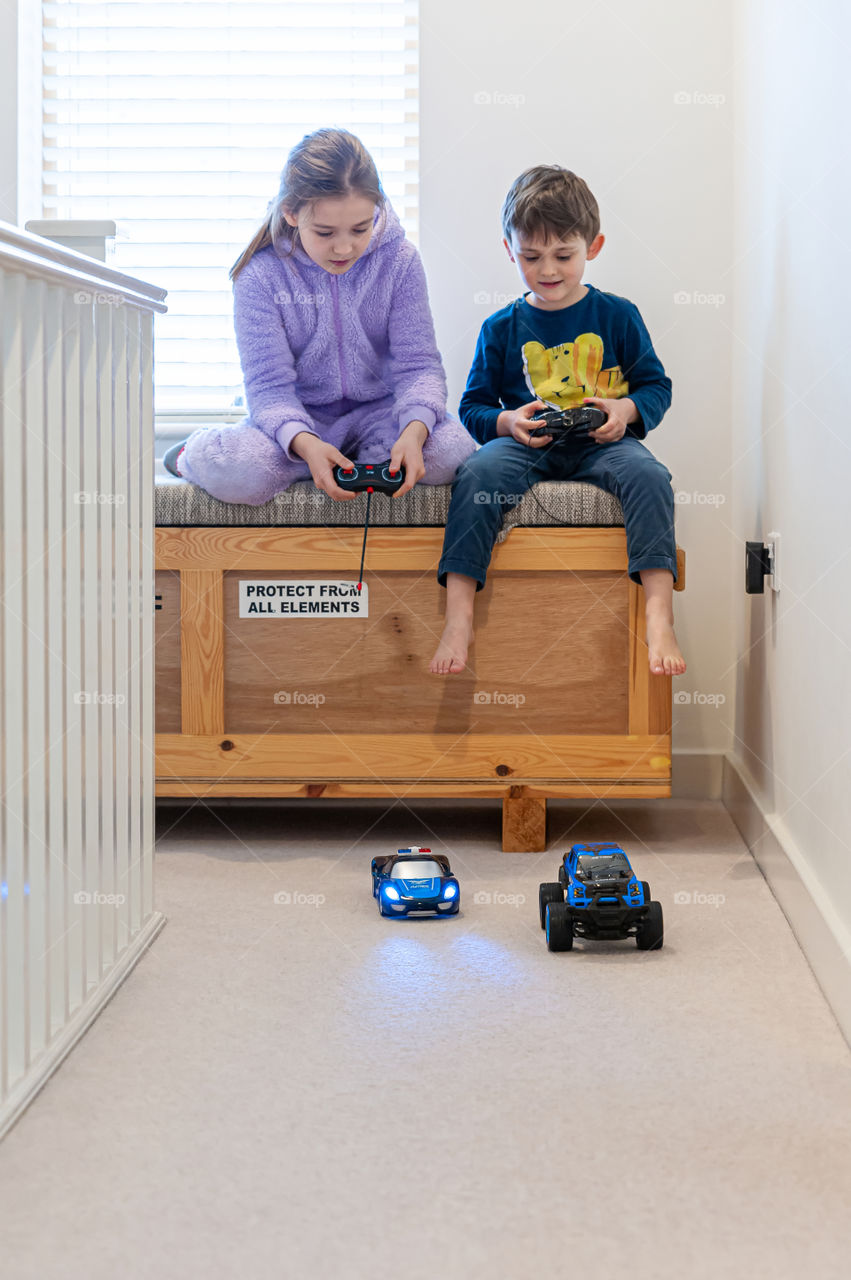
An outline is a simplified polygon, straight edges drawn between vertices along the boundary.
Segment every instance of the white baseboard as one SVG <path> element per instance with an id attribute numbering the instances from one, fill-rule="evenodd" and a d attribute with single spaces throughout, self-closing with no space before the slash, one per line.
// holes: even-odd
<path id="1" fill-rule="evenodd" d="M 166 922 L 166 918 L 161 912 L 154 912 L 99 985 L 88 997 L 32 1066 L 28 1073 L 13 1087 L 0 1110 L 0 1140 L 16 1122 L 98 1016 L 149 947 Z"/>
<path id="2" fill-rule="evenodd" d="M 814 876 L 807 860 L 786 825 L 778 815 L 764 812 L 759 802 L 757 789 L 743 761 L 729 753 L 724 760 L 722 800 L 753 856 L 786 917 L 846 1039 L 851 1045 L 851 934 L 824 889 Z"/>

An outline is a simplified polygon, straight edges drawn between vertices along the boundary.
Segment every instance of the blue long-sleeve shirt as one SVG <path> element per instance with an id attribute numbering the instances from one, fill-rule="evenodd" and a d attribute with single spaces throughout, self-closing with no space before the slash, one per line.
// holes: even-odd
<path id="1" fill-rule="evenodd" d="M 497 419 L 503 410 L 513 410 L 537 398 L 556 409 L 579 405 L 587 395 L 608 398 L 631 397 L 641 418 L 626 430 L 640 440 L 661 421 L 671 402 L 671 383 L 653 348 L 650 336 L 634 303 L 589 285 L 586 296 L 571 306 L 552 311 L 534 307 L 521 297 L 487 319 L 482 326 L 471 371 L 459 407 L 461 421 L 482 445 L 497 437 Z"/>

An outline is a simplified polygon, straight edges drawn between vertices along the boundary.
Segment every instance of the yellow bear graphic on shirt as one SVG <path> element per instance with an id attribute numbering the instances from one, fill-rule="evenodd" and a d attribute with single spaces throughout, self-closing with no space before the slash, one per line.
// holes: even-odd
<path id="1" fill-rule="evenodd" d="M 524 343 L 522 350 L 525 379 L 534 397 L 558 409 L 581 404 L 584 397 L 620 398 L 629 394 L 629 385 L 619 366 L 602 370 L 604 346 L 599 334 L 587 333 L 578 336 L 573 342 L 550 348 L 534 341 Z"/>

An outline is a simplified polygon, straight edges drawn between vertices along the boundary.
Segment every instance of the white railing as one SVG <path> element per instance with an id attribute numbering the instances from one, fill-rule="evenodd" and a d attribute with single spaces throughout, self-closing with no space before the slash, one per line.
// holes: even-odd
<path id="1" fill-rule="evenodd" d="M 153 321 L 166 293 L 0 221 L 0 791 L 0 1133 L 9 1127 L 80 1036 L 165 922 L 153 908 L 153 355 Z"/>

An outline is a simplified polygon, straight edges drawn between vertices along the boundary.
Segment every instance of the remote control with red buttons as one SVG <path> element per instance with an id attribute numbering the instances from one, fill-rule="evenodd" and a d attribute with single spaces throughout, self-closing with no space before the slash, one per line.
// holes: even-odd
<path id="1" fill-rule="evenodd" d="M 351 469 L 345 469 L 339 466 L 334 469 L 334 480 L 340 488 L 348 492 L 381 492 L 392 495 L 401 488 L 405 479 L 405 469 L 402 465 L 394 474 L 390 473 L 390 460 L 372 464 L 358 463 Z"/>

